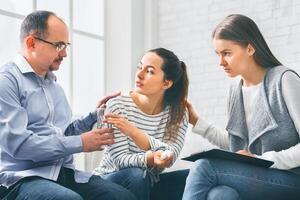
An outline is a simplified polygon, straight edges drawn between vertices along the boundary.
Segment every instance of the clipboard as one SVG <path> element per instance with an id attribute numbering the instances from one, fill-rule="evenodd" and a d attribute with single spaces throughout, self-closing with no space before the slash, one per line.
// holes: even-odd
<path id="1" fill-rule="evenodd" d="M 247 156 L 240 154 L 223 150 L 219 149 L 214 149 L 206 151 L 205 151 L 189 155 L 189 156 L 182 158 L 182 160 L 191 161 L 195 161 L 202 158 L 212 158 L 231 161 L 240 162 L 244 163 L 258 166 L 266 168 L 269 168 L 272 164 L 273 166 L 274 162 L 258 158 Z"/>

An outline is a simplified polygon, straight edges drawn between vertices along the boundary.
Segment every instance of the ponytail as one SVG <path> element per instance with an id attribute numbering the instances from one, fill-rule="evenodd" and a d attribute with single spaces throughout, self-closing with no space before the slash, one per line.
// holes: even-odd
<path id="1" fill-rule="evenodd" d="M 165 80 L 170 80 L 173 82 L 172 86 L 165 91 L 164 98 L 164 107 L 170 106 L 170 113 L 166 127 L 166 133 L 163 140 L 170 141 L 174 141 L 177 137 L 180 124 L 184 118 L 186 111 L 185 101 L 187 97 L 188 93 L 188 87 L 189 83 L 186 66 L 184 62 L 179 60 L 177 56 L 172 52 L 166 49 L 162 48 L 154 49 L 148 52 L 153 52 L 160 56 L 163 60 L 162 71 L 163 69 Z"/>
<path id="2" fill-rule="evenodd" d="M 189 82 L 185 63 L 183 61 L 179 61 L 180 63 L 181 70 L 181 74 L 179 78 L 176 82 L 175 81 L 170 89 L 166 91 L 165 96 L 165 103 L 169 105 L 170 105 L 170 116 L 169 121 L 167 124 L 167 132 L 164 139 L 174 141 L 177 137 L 179 128 L 182 121 L 186 112 L 186 106 L 185 102 L 187 98 L 188 92 L 188 88 Z"/>

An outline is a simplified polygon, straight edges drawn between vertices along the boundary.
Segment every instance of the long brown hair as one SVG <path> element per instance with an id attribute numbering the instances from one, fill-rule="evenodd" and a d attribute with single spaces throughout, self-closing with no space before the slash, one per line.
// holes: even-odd
<path id="1" fill-rule="evenodd" d="M 236 42 L 242 46 L 246 46 L 249 44 L 251 44 L 255 50 L 254 57 L 256 63 L 265 68 L 274 67 L 282 64 L 278 60 L 273 54 L 269 48 L 264 38 L 255 22 L 253 20 L 246 16 L 238 14 L 233 14 L 226 17 L 215 29 L 212 34 L 212 38 L 228 40 Z"/>
<path id="2" fill-rule="evenodd" d="M 170 106 L 170 114 L 169 118 L 167 122 L 166 133 L 164 139 L 168 141 L 174 141 L 177 137 L 179 128 L 182 121 L 186 113 L 186 109 L 185 102 L 187 98 L 188 92 L 188 88 L 189 82 L 185 63 L 179 60 L 177 56 L 171 51 L 164 48 L 156 48 L 158 49 L 153 49 L 149 51 L 155 53 L 163 59 L 162 71 L 164 72 L 164 76 L 165 80 L 171 80 L 174 84 L 169 88 L 167 89 L 164 95 L 164 107 Z"/>

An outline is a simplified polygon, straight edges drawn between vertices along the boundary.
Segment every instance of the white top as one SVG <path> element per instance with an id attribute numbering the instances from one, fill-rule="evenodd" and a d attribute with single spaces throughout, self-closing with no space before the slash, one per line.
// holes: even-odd
<path id="1" fill-rule="evenodd" d="M 262 82 L 258 84 L 253 86 L 248 87 L 242 86 L 243 101 L 245 113 L 247 128 L 248 126 L 253 117 L 254 112 L 255 114 L 255 109 L 253 109 L 254 105 L 255 105 L 254 103 L 258 97 L 259 91 L 259 89 L 262 84 Z"/>
<path id="2" fill-rule="evenodd" d="M 282 78 L 282 94 L 288 109 L 289 113 L 297 131 L 299 134 L 300 126 L 300 90 L 300 78 L 295 74 L 291 72 L 285 72 Z M 257 155 L 258 158 L 269 160 L 275 162 L 271 167 L 279 169 L 289 169 L 294 168 L 300 166 L 300 142 L 298 144 L 287 149 L 278 152 L 272 151 L 266 152 L 259 156 Z M 224 149 L 229 149 L 229 143 L 228 134 L 226 130 L 221 130 L 214 126 L 199 118 L 196 124 L 193 129 L 193 132 L 201 135 L 206 138 L 212 143 L 217 146 Z M 247 108 L 245 108 L 246 116 L 248 116 L 248 121 L 251 117 L 251 112 L 249 112 L 249 103 L 254 99 L 249 99 L 244 97 L 244 102 L 248 102 Z M 255 94 L 255 89 L 253 89 L 253 90 Z"/>

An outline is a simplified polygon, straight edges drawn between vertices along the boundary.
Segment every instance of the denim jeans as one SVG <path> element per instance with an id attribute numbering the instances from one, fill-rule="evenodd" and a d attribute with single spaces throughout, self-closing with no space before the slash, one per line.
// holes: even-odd
<path id="1" fill-rule="evenodd" d="M 72 169 L 62 168 L 60 172 L 59 177 L 57 181 L 53 181 L 41 178 L 42 177 L 31 177 L 23 178 L 18 182 L 10 189 L 8 195 L 4 196 L 4 200 L 84 200 L 98 200 L 102 199 L 117 200 L 123 199 L 124 200 L 134 200 L 135 198 L 131 193 L 124 188 L 116 184 L 104 180 L 99 176 L 92 176 L 88 183 L 76 183 L 74 179 L 74 173 Z"/>
<path id="2" fill-rule="evenodd" d="M 185 189 L 183 196 L 183 200 L 236 200 L 240 199 L 245 200 L 264 200 L 268 199 L 273 200 L 293 200 L 300 199 L 300 175 L 287 171 L 268 168 L 264 168 L 230 161 L 211 159 L 200 159 L 194 163 L 187 178 Z"/>
<path id="3" fill-rule="evenodd" d="M 122 169 L 119 171 L 105 175 L 102 176 L 103 179 L 113 182 L 122 186 L 128 190 L 133 194 L 134 194 L 137 200 L 149 200 L 150 197 L 151 185 L 150 179 L 148 175 L 144 178 L 144 170 L 140 168 L 124 168 L 126 169 Z"/>
<path id="4" fill-rule="evenodd" d="M 151 192 L 151 200 L 181 200 L 182 198 L 183 193 L 187 176 L 188 176 L 189 170 L 185 169 L 187 170 L 179 170 L 160 174 L 160 181 L 157 183 L 155 183 L 153 188 Z"/>

